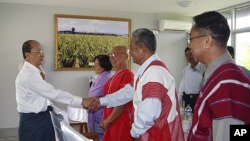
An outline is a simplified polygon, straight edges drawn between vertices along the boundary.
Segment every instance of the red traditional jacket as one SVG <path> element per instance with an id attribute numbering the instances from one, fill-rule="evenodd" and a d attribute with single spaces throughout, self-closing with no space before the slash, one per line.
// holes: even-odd
<path id="1" fill-rule="evenodd" d="M 184 139 L 179 110 L 179 108 L 177 100 L 177 96 L 175 86 L 175 82 L 173 78 L 170 74 L 165 64 L 162 61 L 156 60 L 149 64 L 149 65 L 145 70 L 140 79 L 135 82 L 135 91 L 136 89 L 135 95 L 133 101 L 135 109 L 135 113 L 137 113 L 137 104 L 147 98 L 156 98 L 160 100 L 162 106 L 160 116 L 154 121 L 154 125 L 145 132 L 139 139 L 141 141 L 184 141 Z"/>
<path id="2" fill-rule="evenodd" d="M 216 69 L 211 75 L 205 83 L 202 88 L 199 97 L 196 102 L 196 106 L 194 108 L 193 119 L 191 129 L 188 137 L 188 141 L 212 141 L 213 137 L 212 132 L 213 134 L 212 123 L 213 119 L 218 119 L 233 118 L 242 121 L 246 124 L 250 124 L 250 81 L 240 68 L 236 64 L 230 63 L 226 63 Z"/>

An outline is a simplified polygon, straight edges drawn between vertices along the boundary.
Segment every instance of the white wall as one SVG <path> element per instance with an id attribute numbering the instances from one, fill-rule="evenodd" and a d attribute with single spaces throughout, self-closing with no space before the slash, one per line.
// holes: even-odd
<path id="1" fill-rule="evenodd" d="M 157 52 L 159 56 L 167 65 L 171 74 L 172 74 L 175 79 L 176 85 L 177 90 L 178 90 L 180 81 L 181 79 L 181 75 L 183 67 L 184 66 L 186 65 L 186 61 L 184 57 L 184 51 L 187 45 L 186 36 L 187 35 L 186 32 L 166 31 L 162 32 L 158 32 L 160 33 L 156 35 L 158 47 L 157 50 Z"/>
<path id="2" fill-rule="evenodd" d="M 54 71 L 54 14 L 84 15 L 93 16 L 118 17 L 127 18 L 132 18 L 132 31 L 140 27 L 145 27 L 152 29 L 156 27 L 153 14 L 133 13 L 127 12 L 107 11 L 73 8 L 42 6 L 15 4 L 8 4 L 0 3 L 0 50 L 1 54 L 0 71 L 0 128 L 10 128 L 18 126 L 19 116 L 16 110 L 15 91 L 15 86 L 14 84 L 15 78 L 18 72 L 18 63 L 22 60 L 21 47 L 23 42 L 29 39 L 34 39 L 40 41 L 46 50 L 44 68 L 46 72 L 46 80 L 57 88 L 68 91 L 76 95 L 87 97 L 88 89 L 88 77 L 95 73 L 92 71 Z M 158 40 L 164 40 L 169 37 L 170 38 L 165 40 L 171 42 L 167 48 L 164 46 L 158 46 L 162 53 L 166 52 L 166 55 L 170 55 L 173 57 L 167 58 L 171 72 L 178 72 L 181 70 L 173 70 L 182 68 L 184 63 L 183 51 L 178 51 L 184 46 L 178 42 L 179 37 L 175 39 L 178 35 L 172 37 L 169 34 Z M 139 67 L 133 64 L 132 69 L 138 68 Z M 179 74 L 175 74 L 179 80 Z M 174 47 L 178 48 L 177 51 Z M 162 56 L 164 59 L 164 53 Z"/>

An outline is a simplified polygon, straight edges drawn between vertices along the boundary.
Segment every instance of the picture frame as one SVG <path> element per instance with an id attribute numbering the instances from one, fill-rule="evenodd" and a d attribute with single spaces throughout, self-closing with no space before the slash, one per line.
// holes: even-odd
<path id="1" fill-rule="evenodd" d="M 94 70 L 94 56 L 101 54 L 109 54 L 110 50 L 114 47 L 120 45 L 124 46 L 129 47 L 130 43 L 131 29 L 131 19 L 125 18 L 104 17 L 90 16 L 69 15 L 59 14 L 55 14 L 54 17 L 54 69 L 57 71 L 67 71 L 90 70 Z M 131 65 L 130 58 L 129 61 L 129 69 Z"/>

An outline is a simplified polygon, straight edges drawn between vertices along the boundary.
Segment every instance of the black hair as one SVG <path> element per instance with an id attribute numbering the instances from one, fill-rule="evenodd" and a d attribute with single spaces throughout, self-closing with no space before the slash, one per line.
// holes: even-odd
<path id="1" fill-rule="evenodd" d="M 138 44 L 142 44 L 150 50 L 150 51 L 155 52 L 156 50 L 157 43 L 156 42 L 156 38 L 153 32 L 150 30 L 146 28 L 140 28 L 136 30 L 135 30 L 132 35 L 133 37 L 134 40 L 135 38 L 135 43 Z"/>
<path id="2" fill-rule="evenodd" d="M 110 71 L 112 69 L 112 65 L 109 59 L 110 59 L 108 55 L 97 55 L 96 57 L 95 55 L 94 61 L 97 60 L 99 61 L 99 65 L 106 71 Z"/>
<path id="3" fill-rule="evenodd" d="M 25 53 L 30 52 L 31 52 L 32 46 L 31 44 L 36 41 L 34 40 L 28 40 L 24 42 L 22 46 L 22 50 L 23 58 L 26 59 Z"/>
<path id="4" fill-rule="evenodd" d="M 226 48 L 227 46 L 227 42 L 229 38 L 230 34 L 230 30 L 229 26 L 227 22 L 227 19 L 221 14 L 215 11 L 208 11 L 210 12 L 205 12 L 201 14 L 194 17 L 193 16 L 193 20 L 195 23 L 195 27 L 202 30 L 204 29 L 210 32 L 211 34 L 211 35 L 218 45 L 218 46 Z"/>

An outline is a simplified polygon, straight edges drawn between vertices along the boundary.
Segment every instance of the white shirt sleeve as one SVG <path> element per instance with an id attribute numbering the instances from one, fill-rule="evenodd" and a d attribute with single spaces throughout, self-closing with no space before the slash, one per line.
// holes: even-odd
<path id="1" fill-rule="evenodd" d="M 131 135 L 131 136 L 135 138 L 139 138 L 140 136 L 141 135 L 145 133 L 148 129 L 152 127 L 155 123 L 154 121 L 159 117 L 162 109 L 161 108 L 162 106 L 160 100 L 156 98 L 147 98 L 141 102 L 138 106 L 137 109 L 137 113 L 133 113 L 135 114 L 134 123 L 132 124 Z"/>
<path id="2" fill-rule="evenodd" d="M 52 85 L 41 79 L 40 79 L 36 77 L 40 77 L 39 75 L 37 76 L 36 74 L 31 77 L 30 76 L 28 81 L 29 86 L 29 90 L 33 92 L 34 93 L 51 100 L 54 101 L 70 105 L 77 106 L 81 106 L 82 98 L 77 96 L 75 96 L 65 91 L 59 90 L 60 89 L 55 89 Z"/>
<path id="3" fill-rule="evenodd" d="M 116 107 L 122 105 L 123 105 L 131 101 L 132 101 L 135 91 L 133 87 L 129 84 L 126 85 L 121 89 L 112 94 L 108 95 L 104 97 L 100 98 L 100 102 L 102 106 L 112 107 Z"/>

